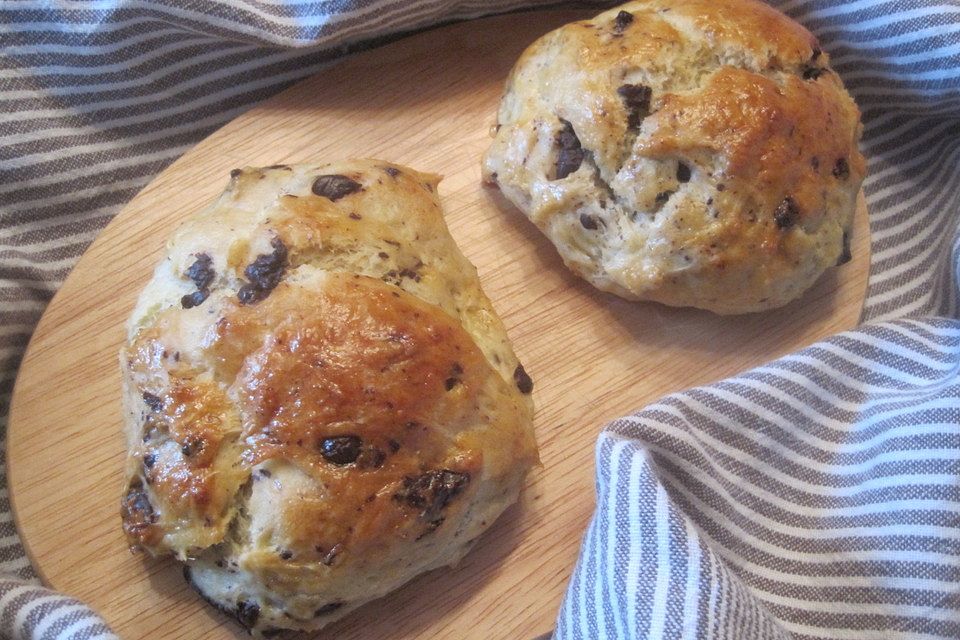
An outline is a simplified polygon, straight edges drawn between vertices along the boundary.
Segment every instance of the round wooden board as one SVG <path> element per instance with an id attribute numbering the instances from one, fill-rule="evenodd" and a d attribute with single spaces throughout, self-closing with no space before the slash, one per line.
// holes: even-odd
<path id="1" fill-rule="evenodd" d="M 175 226 L 219 194 L 232 167 L 374 156 L 445 175 L 440 191 L 451 231 L 469 259 L 477 265 L 485 290 L 504 320 L 519 356 L 535 380 L 536 428 L 544 465 L 531 475 L 520 503 L 507 511 L 457 568 L 424 575 L 388 597 L 364 607 L 318 636 L 348 639 L 448 638 L 525 639 L 550 631 L 593 506 L 594 442 L 604 423 L 670 392 L 727 377 L 857 324 L 868 276 L 868 226 L 862 196 L 854 235 L 852 263 L 829 272 L 800 300 L 777 312 L 729 318 L 646 303 L 630 303 L 596 291 L 566 271 L 549 242 L 495 191 L 481 186 L 479 164 L 505 76 L 522 49 L 539 35 L 585 13 L 565 11 L 509 15 L 436 29 L 352 58 L 297 85 L 233 121 L 184 156 L 147 186 L 97 238 L 46 311 L 24 359 L 14 397 L 8 436 L 9 477 L 16 518 L 31 558 L 46 582 L 93 605 L 124 639 L 213 639 L 245 637 L 237 625 L 207 605 L 185 585 L 176 562 L 130 555 L 120 531 L 119 504 L 123 458 L 117 352 L 124 337 L 123 324 Z"/>

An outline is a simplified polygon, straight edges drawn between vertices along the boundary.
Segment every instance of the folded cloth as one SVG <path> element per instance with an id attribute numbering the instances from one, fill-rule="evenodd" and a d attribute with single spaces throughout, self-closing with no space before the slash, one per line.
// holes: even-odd
<path id="1" fill-rule="evenodd" d="M 597 506 L 558 620 L 556 639 L 637 638 L 737 638 L 741 640 L 792 638 L 960 638 L 960 321 L 941 319 L 869 324 L 718 384 L 670 395 L 632 416 L 613 421 L 601 435 L 597 450 Z"/>
<path id="2" fill-rule="evenodd" d="M 754 638 L 811 637 L 851 638 L 960 637 L 960 596 L 953 587 L 957 539 L 957 325 L 958 311 L 956 283 L 960 275 L 960 3 L 956 0 L 774 0 L 778 6 L 813 30 L 864 112 L 864 148 L 872 171 L 864 186 L 871 212 L 872 266 L 864 318 L 874 321 L 926 316 L 927 320 L 869 325 L 722 384 L 672 396 L 634 417 L 615 422 L 601 437 L 598 449 L 598 507 L 559 618 L 559 638 Z M 317 70 L 349 44 L 445 21 L 549 3 L 553 0 L 344 0 L 326 3 L 295 0 L 95 0 L 58 3 L 18 0 L 0 3 L 0 378 L 0 431 L 3 427 L 17 364 L 42 309 L 90 240 L 137 191 L 185 150 L 250 105 Z M 0 638 L 72 637 L 66 619 L 106 634 L 76 603 L 55 607 L 38 588 L 1 583 Z M 4 495 L 0 499 L 0 570 L 31 577 Z"/>
<path id="3" fill-rule="evenodd" d="M 112 633 L 102 619 L 87 606 L 77 600 L 38 586 L 31 581 L 12 576 L 0 576 L 0 638 L 7 640 L 119 640 L 118 636 Z"/>

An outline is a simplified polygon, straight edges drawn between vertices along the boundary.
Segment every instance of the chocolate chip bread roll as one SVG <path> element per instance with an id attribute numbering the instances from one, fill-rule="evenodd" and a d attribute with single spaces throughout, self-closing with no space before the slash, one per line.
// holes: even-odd
<path id="1" fill-rule="evenodd" d="M 588 20 L 569 24 L 540 38 L 525 51 L 511 73 L 499 108 L 495 138 L 484 159 L 484 175 L 549 237 L 570 269 L 600 289 L 631 299 L 652 300 L 675 306 L 695 306 L 726 315 L 775 308 L 800 296 L 826 269 L 849 259 L 850 229 L 866 162 L 857 148 L 861 130 L 859 112 L 814 37 L 800 25 L 759 0 L 648 0 L 628 3 Z"/>
<path id="2" fill-rule="evenodd" d="M 479 282 L 476 271 L 458 250 L 445 225 L 436 191 L 439 178 L 377 160 L 236 170 L 220 200 L 178 229 L 129 321 L 129 339 L 121 354 L 129 451 L 122 505 L 123 528 L 132 547 L 184 561 L 187 580 L 212 604 L 232 614 L 256 635 L 279 629 L 317 629 L 425 571 L 457 562 L 481 533 L 515 500 L 525 476 L 538 457 L 532 429 L 531 384 Z"/>

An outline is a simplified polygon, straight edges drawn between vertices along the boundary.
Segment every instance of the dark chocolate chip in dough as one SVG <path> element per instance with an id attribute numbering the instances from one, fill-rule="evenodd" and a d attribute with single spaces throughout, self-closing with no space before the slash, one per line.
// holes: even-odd
<path id="1" fill-rule="evenodd" d="M 799 209 L 792 197 L 787 196 L 778 206 L 774 213 L 774 220 L 778 228 L 782 230 L 788 229 L 796 223 L 800 215 Z"/>
<path id="2" fill-rule="evenodd" d="M 242 626 L 248 629 L 252 629 L 256 624 L 259 618 L 260 612 L 260 608 L 257 603 L 246 600 L 238 602 L 236 613 L 236 617 Z"/>
<path id="3" fill-rule="evenodd" d="M 145 403 L 151 410 L 151 411 L 158 412 L 162 411 L 164 407 L 164 403 L 163 399 L 149 392 L 142 392 L 142 398 Z"/>
<path id="4" fill-rule="evenodd" d="M 346 176 L 337 174 L 331 174 L 329 175 L 322 175 L 316 178 L 312 186 L 312 192 L 316 195 L 327 198 L 332 201 L 336 201 L 346 196 L 362 190 L 362 185 L 358 182 Z"/>
<path id="5" fill-rule="evenodd" d="M 250 282 L 241 286 L 238 292 L 238 298 L 242 304 L 251 304 L 266 298 L 273 289 L 279 284 L 287 264 L 287 248 L 280 238 L 276 237 L 271 241 L 274 251 L 269 254 L 261 254 L 245 269 L 244 273 Z"/>
<path id="6" fill-rule="evenodd" d="M 578 170 L 581 165 L 584 158 L 584 154 L 579 140 L 571 124 L 567 121 L 561 120 L 563 127 L 557 135 L 556 142 L 559 148 L 556 164 L 556 179 L 563 179 Z"/>
<path id="7" fill-rule="evenodd" d="M 842 180 L 849 178 L 850 174 L 850 170 L 848 162 L 845 158 L 839 158 L 836 162 L 832 171 L 833 176 Z"/>
<path id="8" fill-rule="evenodd" d="M 614 31 L 621 34 L 634 20 L 633 14 L 621 10 L 614 19 Z"/>
<path id="9" fill-rule="evenodd" d="M 842 237 L 842 242 L 841 253 L 836 264 L 838 266 L 845 264 L 852 260 L 850 231 L 844 231 Z"/>
<path id="10" fill-rule="evenodd" d="M 678 182 L 683 183 L 689 182 L 691 178 L 691 170 L 689 166 L 682 162 L 679 162 L 677 168 L 676 177 Z"/>
<path id="11" fill-rule="evenodd" d="M 532 393 L 533 387 L 533 381 L 527 373 L 522 365 L 523 364 L 518 364 L 514 372 L 513 377 L 516 385 L 519 391 L 524 394 L 528 394 Z"/>
<path id="12" fill-rule="evenodd" d="M 617 93 L 621 98 L 628 112 L 628 128 L 634 131 L 638 130 L 643 119 L 650 114 L 650 105 L 652 97 L 652 89 L 644 85 L 634 84 L 624 84 L 617 89 Z"/>
<path id="13" fill-rule="evenodd" d="M 345 436 L 337 436 L 325 438 L 320 445 L 320 452 L 324 459 L 335 464 L 342 465 L 349 464 L 355 462 L 361 453 L 362 447 L 362 441 L 360 437 L 353 435 L 347 435 Z"/>

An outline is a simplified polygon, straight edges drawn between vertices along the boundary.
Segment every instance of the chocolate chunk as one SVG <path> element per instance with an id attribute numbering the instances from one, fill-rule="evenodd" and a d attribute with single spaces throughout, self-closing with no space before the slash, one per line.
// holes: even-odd
<path id="1" fill-rule="evenodd" d="M 581 224 L 583 228 L 590 230 L 594 230 L 598 229 L 598 221 L 595 217 L 585 213 L 581 213 L 579 219 Z"/>
<path id="2" fill-rule="evenodd" d="M 445 380 L 444 385 L 446 391 L 450 391 L 461 382 L 458 378 L 454 377 L 450 377 Z"/>
<path id="3" fill-rule="evenodd" d="M 689 166 L 682 162 L 679 162 L 677 168 L 676 177 L 678 182 L 683 183 L 687 183 L 691 178 L 691 170 Z"/>
<path id="4" fill-rule="evenodd" d="M 655 203 L 657 206 L 661 206 L 666 203 L 669 199 L 674 193 L 674 191 L 665 191 L 657 194 L 655 198 Z"/>
<path id="5" fill-rule="evenodd" d="M 239 623 L 247 629 L 251 629 L 256 625 L 260 612 L 260 608 L 257 603 L 246 600 L 238 602 L 236 613 L 236 617 Z"/>
<path id="6" fill-rule="evenodd" d="M 290 560 L 293 556 L 293 552 L 289 550 L 285 549 L 281 551 L 278 554 L 281 559 L 286 560 Z"/>
<path id="7" fill-rule="evenodd" d="M 393 439 L 388 439 L 388 445 L 392 453 L 396 453 L 401 447 L 400 443 Z"/>
<path id="8" fill-rule="evenodd" d="M 429 523 L 443 521 L 442 513 L 452 499 L 462 492 L 470 480 L 469 474 L 444 469 L 430 471 L 419 476 L 405 478 L 401 489 L 392 496 L 394 500 L 413 508 L 422 510 L 420 518 Z"/>
<path id="9" fill-rule="evenodd" d="M 203 450 L 204 449 L 205 441 L 199 437 L 190 437 L 186 442 L 181 445 L 181 453 L 186 457 L 190 457 Z"/>
<path id="10" fill-rule="evenodd" d="M 195 261 L 187 270 L 186 275 L 197 286 L 197 291 L 185 296 L 181 297 L 181 304 L 184 309 L 188 309 L 200 305 L 209 295 L 209 287 L 215 278 L 215 273 L 212 267 L 212 258 L 206 253 L 197 254 Z"/>
<path id="11" fill-rule="evenodd" d="M 328 461 L 335 464 L 342 465 L 349 464 L 355 462 L 360 455 L 362 447 L 362 441 L 358 436 L 350 435 L 345 436 L 338 436 L 326 438 L 321 442 L 320 449 L 321 455 Z"/>
<path id="12" fill-rule="evenodd" d="M 384 168 L 384 170 L 390 177 L 395 178 L 401 173 L 399 169 L 389 166 Z"/>
<path id="13" fill-rule="evenodd" d="M 143 456 L 143 463 L 146 468 L 149 469 L 153 467 L 156 461 L 157 456 L 153 453 L 150 453 Z"/>
<path id="14" fill-rule="evenodd" d="M 652 89 L 646 86 L 637 84 L 636 85 L 624 84 L 617 89 L 617 93 L 621 96 L 628 113 L 628 125 L 629 129 L 634 131 L 638 130 L 643 119 L 650 114 L 650 104 L 652 96 Z"/>
<path id="15" fill-rule="evenodd" d="M 158 517 L 142 485 L 137 480 L 137 484 L 131 486 L 128 492 L 121 502 L 121 515 L 124 532 L 132 538 L 136 538 L 157 521 Z"/>
<path id="16" fill-rule="evenodd" d="M 362 190 L 362 185 L 348 177 L 343 175 L 331 174 L 333 175 L 323 175 L 316 178 L 312 186 L 312 192 L 316 195 L 327 198 L 332 201 L 336 201 L 346 196 Z"/>
<path id="17" fill-rule="evenodd" d="M 245 269 L 244 273 L 250 282 L 242 286 L 238 292 L 238 298 L 242 304 L 251 304 L 265 299 L 281 280 L 287 264 L 287 250 L 281 238 L 275 237 L 271 242 L 274 251 L 269 254 L 261 254 Z"/>
<path id="18" fill-rule="evenodd" d="M 211 257 L 207 253 L 196 254 L 195 262 L 187 269 L 186 276 L 193 281 L 198 290 L 203 290 L 208 288 L 215 278 L 215 271 L 213 270 Z"/>
<path id="19" fill-rule="evenodd" d="M 823 74 L 827 73 L 827 70 L 823 68 L 815 67 L 810 66 L 805 68 L 803 72 L 802 76 L 804 80 L 815 80 L 819 78 Z"/>
<path id="20" fill-rule="evenodd" d="M 241 175 L 244 172 L 240 169 L 236 168 L 232 170 L 231 169 L 230 174 L 229 174 L 231 178 L 235 178 Z"/>
<path id="21" fill-rule="evenodd" d="M 634 21 L 634 17 L 631 13 L 621 10 L 614 19 L 614 31 L 621 34 L 625 29 L 628 26 Z"/>
<path id="22" fill-rule="evenodd" d="M 204 302 L 209 295 L 209 291 L 196 291 L 181 297 L 181 305 L 183 309 L 189 309 L 198 306 Z"/>
<path id="23" fill-rule="evenodd" d="M 850 170 L 848 162 L 845 158 L 838 158 L 832 171 L 833 177 L 844 180 L 850 177 Z"/>
<path id="24" fill-rule="evenodd" d="M 845 264 L 852 259 L 850 231 L 844 231 L 842 237 L 842 246 L 841 253 L 836 264 L 838 266 Z"/>
<path id="25" fill-rule="evenodd" d="M 563 179 L 578 170 L 582 163 L 584 155 L 580 142 L 571 124 L 567 121 L 560 119 L 563 127 L 557 135 L 556 142 L 559 148 L 556 164 L 556 179 Z"/>
<path id="26" fill-rule="evenodd" d="M 142 398 L 145 403 L 152 411 L 157 412 L 163 411 L 164 403 L 163 399 L 149 392 L 142 392 Z"/>
<path id="27" fill-rule="evenodd" d="M 782 229 L 786 229 L 794 225 L 798 220 L 800 213 L 799 209 L 792 197 L 787 196 L 778 206 L 774 213 L 774 220 L 778 228 Z"/>
<path id="28" fill-rule="evenodd" d="M 519 391 L 524 394 L 528 394 L 532 393 L 533 387 L 533 382 L 529 375 L 526 372 L 522 364 L 518 364 L 513 374 L 513 377 Z"/>
<path id="29" fill-rule="evenodd" d="M 344 602 L 331 602 L 316 609 L 314 613 L 314 617 L 318 617 L 326 615 L 331 613 L 337 610 L 343 606 Z"/>

